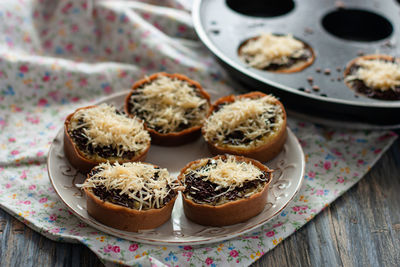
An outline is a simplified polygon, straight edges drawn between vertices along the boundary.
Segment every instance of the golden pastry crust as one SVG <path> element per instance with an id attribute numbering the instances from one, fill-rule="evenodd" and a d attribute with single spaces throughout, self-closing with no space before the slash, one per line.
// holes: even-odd
<path id="1" fill-rule="evenodd" d="M 154 144 L 165 146 L 176 146 L 188 143 L 193 141 L 199 137 L 201 133 L 201 125 L 194 126 L 177 132 L 161 133 L 147 126 L 146 121 L 144 123 L 146 130 L 150 133 L 153 145 Z M 210 98 L 209 94 L 205 91 L 199 83 L 195 81 L 190 79 L 184 75 L 175 73 L 176 74 L 169 74 L 164 72 L 160 72 L 138 81 L 132 86 L 132 91 L 126 96 L 124 108 L 126 113 L 130 116 L 134 116 L 129 108 L 130 104 L 130 100 L 132 93 L 144 84 L 148 83 L 156 79 L 160 76 L 166 76 L 172 79 L 176 78 L 177 79 L 185 81 L 196 88 L 201 95 L 207 102 L 208 106 L 210 106 Z"/>
<path id="2" fill-rule="evenodd" d="M 304 47 L 304 49 L 308 51 L 312 55 L 305 60 L 301 60 L 292 65 L 288 67 L 283 67 L 275 69 L 268 69 L 264 70 L 267 71 L 277 73 L 292 73 L 299 72 L 312 65 L 315 60 L 315 53 L 312 47 L 308 44 L 298 39 L 295 39 L 303 43 Z M 242 57 L 243 53 L 243 48 L 248 42 L 252 40 L 256 40 L 260 38 L 260 36 L 256 36 L 256 37 L 251 38 L 242 43 L 239 47 L 238 52 L 239 57 Z"/>
<path id="3" fill-rule="evenodd" d="M 272 180 L 272 173 L 269 181 L 265 182 L 264 188 L 259 192 L 254 194 L 247 198 L 244 198 L 219 205 L 199 204 L 186 197 L 184 193 L 182 193 L 183 201 L 183 206 L 186 217 L 198 224 L 209 226 L 225 226 L 243 222 L 257 215 L 262 212 L 267 201 L 268 191 L 269 185 Z M 270 173 L 274 171 L 256 160 L 240 156 L 235 156 L 236 160 L 240 162 L 251 163 L 263 172 Z M 179 181 L 184 185 L 185 172 L 193 166 L 199 164 L 201 159 L 189 163 L 182 169 L 178 177 Z M 221 158 L 223 159 L 227 157 L 224 155 L 214 157 L 213 159 Z"/>
<path id="4" fill-rule="evenodd" d="M 286 113 L 283 105 L 277 98 L 275 103 L 281 107 L 282 111 L 282 122 L 279 128 L 275 130 L 273 134 L 264 139 L 263 142 L 255 147 L 250 146 L 246 147 L 237 147 L 230 145 L 221 144 L 206 140 L 208 145 L 209 149 L 213 155 L 223 154 L 227 154 L 240 155 L 258 160 L 262 162 L 265 162 L 275 157 L 279 154 L 283 147 L 286 141 L 287 136 L 287 132 L 286 128 L 287 120 Z M 236 99 L 247 98 L 251 98 L 251 99 L 264 97 L 266 94 L 259 92 L 252 92 L 237 96 L 232 95 L 223 97 L 217 100 L 211 107 L 208 117 L 211 115 L 218 106 L 224 103 L 233 103 Z M 203 127 L 202 132 L 203 136 L 205 136 L 205 132 Z"/>
<path id="5" fill-rule="evenodd" d="M 71 119 L 74 114 L 79 110 L 88 109 L 97 107 L 93 105 L 94 106 L 90 106 L 79 108 L 73 113 L 69 114 L 66 119 L 64 123 L 64 152 L 68 160 L 72 166 L 84 174 L 88 173 L 91 169 L 100 163 L 109 161 L 106 159 L 100 159 L 100 158 L 96 160 L 87 158 L 84 152 L 80 150 L 73 140 L 68 131 Z M 129 159 L 121 159 L 117 160 L 120 163 L 128 162 L 141 161 L 145 160 L 147 154 L 150 147 L 150 140 L 144 150 L 140 153 Z M 109 160 L 112 163 L 117 161 L 115 160 Z"/>
<path id="6" fill-rule="evenodd" d="M 157 227 L 163 224 L 170 219 L 176 196 L 160 209 L 141 210 L 141 211 L 136 210 L 117 205 L 109 202 L 103 201 L 92 193 L 89 189 L 84 189 L 87 199 L 87 213 L 98 221 L 108 226 L 125 231 L 136 232 L 139 230 L 152 229 Z"/>
<path id="7" fill-rule="evenodd" d="M 86 195 L 87 209 L 88 214 L 98 221 L 108 226 L 125 231 L 134 232 L 141 230 L 157 228 L 159 226 L 163 224 L 170 219 L 173 207 L 178 194 L 177 190 L 173 190 L 177 193 L 170 201 L 160 208 L 155 208 L 143 210 L 139 210 L 118 205 L 108 201 L 105 201 L 101 199 L 93 193 L 92 188 L 88 188 L 84 187 L 83 189 Z M 147 163 L 142 163 L 156 167 L 158 166 L 155 165 Z M 86 177 L 90 179 L 90 172 Z"/>

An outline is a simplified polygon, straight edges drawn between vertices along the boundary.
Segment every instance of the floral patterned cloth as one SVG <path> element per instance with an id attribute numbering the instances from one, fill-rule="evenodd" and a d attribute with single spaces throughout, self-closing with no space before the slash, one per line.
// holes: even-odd
<path id="1" fill-rule="evenodd" d="M 386 131 L 355 131 L 328 128 L 290 118 L 289 125 L 301 142 L 307 161 L 305 180 L 301 190 L 289 206 L 270 222 L 250 233 L 221 243 L 199 246 L 157 246 L 131 242 L 102 233 L 88 226 L 75 217 L 61 202 L 51 186 L 46 169 L 46 155 L 53 139 L 62 126 L 66 115 L 78 107 L 84 106 L 104 96 L 129 88 L 132 83 L 144 75 L 160 71 L 184 73 L 214 91 L 230 93 L 232 89 L 228 86 L 226 76 L 207 51 L 196 38 L 189 13 L 190 1 L 157 1 L 164 6 L 157 6 L 154 1 L 105 1 L 5 0 L 0 3 L 0 206 L 37 231 L 54 240 L 83 243 L 102 259 L 132 265 L 174 266 L 178 265 L 209 266 L 237 264 L 247 265 L 256 260 L 310 220 L 325 207 L 361 179 L 396 138 L 394 133 Z"/>

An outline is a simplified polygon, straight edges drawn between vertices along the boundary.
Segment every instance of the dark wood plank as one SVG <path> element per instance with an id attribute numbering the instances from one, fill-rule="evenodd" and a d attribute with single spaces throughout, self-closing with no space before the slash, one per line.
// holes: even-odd
<path id="1" fill-rule="evenodd" d="M 397 141 L 391 148 L 362 180 L 300 230 L 264 256 L 252 266 L 399 266 L 400 262 L 400 141 Z M 285 260 L 280 259 L 281 255 L 286 255 Z"/>
<path id="2" fill-rule="evenodd" d="M 79 244 L 71 244 L 52 241 L 27 227 L 7 213 L 0 209 L 0 266 L 69 266 L 73 267 L 78 266 L 104 266 L 99 260 L 96 255 L 83 245 Z"/>

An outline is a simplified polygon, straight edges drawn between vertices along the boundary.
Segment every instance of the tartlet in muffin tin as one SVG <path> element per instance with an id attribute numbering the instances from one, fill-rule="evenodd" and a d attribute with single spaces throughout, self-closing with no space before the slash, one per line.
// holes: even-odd
<path id="1" fill-rule="evenodd" d="M 372 98 L 383 100 L 400 100 L 400 59 L 387 55 L 364 55 L 356 58 L 349 62 L 344 72 L 345 80 L 346 85 L 357 93 Z"/>
<path id="2" fill-rule="evenodd" d="M 249 66 L 257 69 L 280 73 L 289 73 L 298 72 L 310 66 L 315 61 L 315 54 L 311 46 L 302 41 L 295 38 L 291 35 L 280 35 L 269 33 L 264 33 L 260 35 L 249 39 L 242 43 L 239 48 L 238 53 L 240 59 Z"/>

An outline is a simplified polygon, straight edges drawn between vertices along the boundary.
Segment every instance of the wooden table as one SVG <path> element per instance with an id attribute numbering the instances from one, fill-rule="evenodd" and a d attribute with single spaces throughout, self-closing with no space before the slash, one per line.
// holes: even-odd
<path id="1" fill-rule="evenodd" d="M 398 140 L 391 148 L 361 181 L 302 228 L 256 262 L 253 266 L 378 266 L 400 266 L 400 141 Z M 0 223 L 1 249 L 0 266 L 96 266 L 103 265 L 93 253 L 83 245 L 62 243 L 51 241 L 27 227 L 0 209 Z"/>

